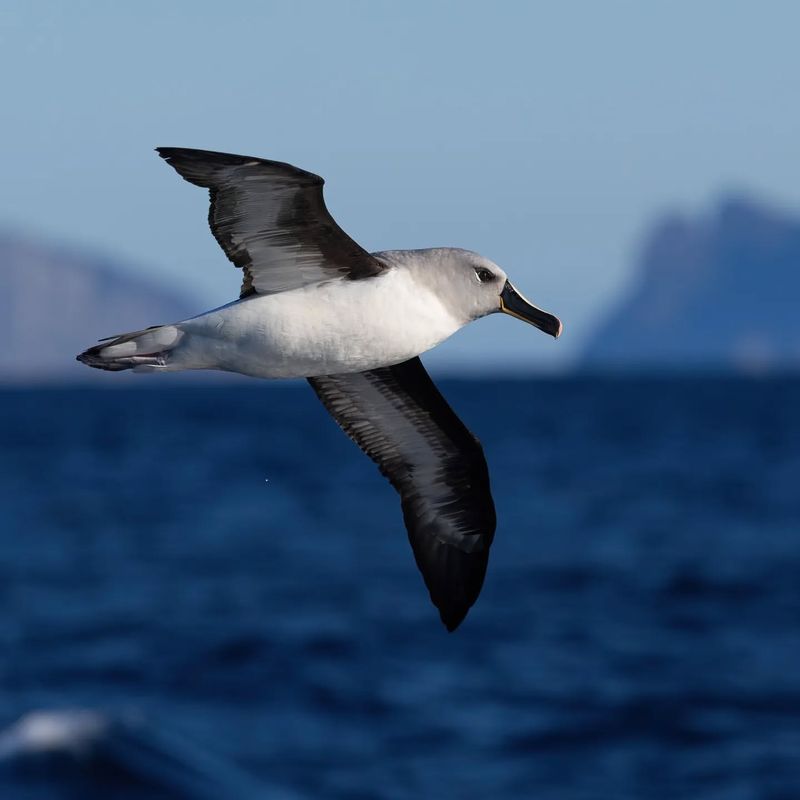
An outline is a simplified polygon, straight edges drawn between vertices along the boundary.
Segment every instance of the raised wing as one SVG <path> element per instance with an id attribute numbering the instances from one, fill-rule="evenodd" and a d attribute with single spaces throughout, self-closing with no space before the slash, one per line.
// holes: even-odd
<path id="1" fill-rule="evenodd" d="M 325 206 L 322 189 L 324 182 L 319 176 L 280 162 L 194 149 L 161 147 L 156 150 L 186 181 L 210 190 L 209 224 L 213 234 L 229 259 L 245 272 L 240 296 L 276 293 L 334 278 L 360 279 L 378 274 L 386 268 L 349 237 L 336 223 Z"/>
<path id="2" fill-rule="evenodd" d="M 483 582 L 496 523 L 494 506 L 490 491 L 488 471 L 481 445 L 458 418 L 430 379 L 418 357 L 397 365 L 359 373 L 309 378 L 309 383 L 339 425 L 375 463 L 399 493 L 407 531 L 419 569 L 445 626 L 451 631 L 459 625 L 479 595 Z"/>

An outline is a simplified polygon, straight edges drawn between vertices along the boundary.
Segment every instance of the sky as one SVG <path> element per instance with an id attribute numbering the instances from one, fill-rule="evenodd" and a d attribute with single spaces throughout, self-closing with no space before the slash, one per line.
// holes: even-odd
<path id="1" fill-rule="evenodd" d="M 432 363 L 470 369 L 502 365 L 516 370 L 557 369 L 575 358 L 598 318 L 629 282 L 637 248 L 649 224 L 666 211 L 704 213 L 726 191 L 746 191 L 784 207 L 800 209 L 800 3 L 696 0 L 689 2 L 379 2 L 59 2 L 7 0 L 0 7 L 0 116 L 3 144 L 0 225 L 120 256 L 131 270 L 192 292 L 200 310 L 229 301 L 238 293 L 240 278 L 206 230 L 206 193 L 184 182 L 152 152 L 155 146 L 192 146 L 287 161 L 326 178 L 326 203 L 343 228 L 368 250 L 444 246 L 473 248 L 498 263 L 529 298 L 563 318 L 565 332 L 558 343 L 502 314 L 480 321 L 441 346 Z"/>

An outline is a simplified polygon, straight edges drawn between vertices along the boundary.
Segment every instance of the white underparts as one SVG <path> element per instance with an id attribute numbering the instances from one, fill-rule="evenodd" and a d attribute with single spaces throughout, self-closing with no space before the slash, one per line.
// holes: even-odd
<path id="1" fill-rule="evenodd" d="M 165 369 L 221 369 L 259 377 L 286 378 L 361 371 L 404 361 L 433 347 L 463 326 L 433 292 L 415 283 L 406 270 L 391 270 L 381 276 L 358 281 L 340 279 L 277 294 L 251 297 L 178 324 L 154 331 L 154 342 L 163 340 L 163 347 L 170 350 Z M 125 348 L 126 342 L 113 347 Z"/>

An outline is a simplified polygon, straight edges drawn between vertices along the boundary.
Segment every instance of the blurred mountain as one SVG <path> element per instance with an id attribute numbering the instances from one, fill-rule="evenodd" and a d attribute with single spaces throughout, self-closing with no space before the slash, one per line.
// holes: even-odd
<path id="1" fill-rule="evenodd" d="M 719 203 L 709 216 L 695 219 L 672 215 L 656 224 L 644 242 L 631 288 L 589 338 L 581 363 L 584 368 L 695 367 L 727 368 L 756 372 L 800 366 L 800 220 L 742 197 L 730 197 Z"/>
<path id="2" fill-rule="evenodd" d="M 0 342 L 0 382 L 52 381 L 102 379 L 100 371 L 90 370 L 75 361 L 75 355 L 102 337 L 190 316 L 202 309 L 198 303 L 153 282 L 135 276 L 115 261 L 99 255 L 40 241 L 32 237 L 0 231 Z"/>

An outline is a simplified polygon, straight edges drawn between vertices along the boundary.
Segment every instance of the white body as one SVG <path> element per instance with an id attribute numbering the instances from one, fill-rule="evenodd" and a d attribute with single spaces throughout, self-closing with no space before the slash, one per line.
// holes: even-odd
<path id="1" fill-rule="evenodd" d="M 286 292 L 250 297 L 213 310 L 191 319 L 158 330 L 159 341 L 171 348 L 165 365 L 137 367 L 141 370 L 219 369 L 265 378 L 289 378 L 362 371 L 401 362 L 430 349 L 457 331 L 467 321 L 458 319 L 441 301 L 431 288 L 415 283 L 411 271 L 394 269 L 379 277 L 363 281 L 335 280 Z M 126 355 L 124 348 L 136 347 L 133 342 L 105 348 L 103 356 Z"/>
<path id="2" fill-rule="evenodd" d="M 385 251 L 372 255 L 387 268 L 375 276 L 354 280 L 338 277 L 289 290 L 255 294 L 187 320 L 118 336 L 112 341 L 92 347 L 79 357 L 91 366 L 108 369 L 134 369 L 138 371 L 172 371 L 194 369 L 224 370 L 262 378 L 294 378 L 360 372 L 400 363 L 429 350 L 474 319 L 501 310 L 500 291 L 506 283 L 505 273 L 495 264 L 472 252 L 451 248 L 412 251 Z"/>

